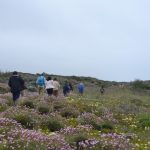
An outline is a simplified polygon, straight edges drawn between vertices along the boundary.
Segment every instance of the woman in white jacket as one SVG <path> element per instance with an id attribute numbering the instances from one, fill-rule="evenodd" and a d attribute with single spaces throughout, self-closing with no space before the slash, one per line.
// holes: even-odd
<path id="1" fill-rule="evenodd" d="M 45 85 L 46 87 L 47 93 L 50 97 L 53 93 L 54 85 L 54 82 L 50 76 L 49 76 L 46 81 Z"/>

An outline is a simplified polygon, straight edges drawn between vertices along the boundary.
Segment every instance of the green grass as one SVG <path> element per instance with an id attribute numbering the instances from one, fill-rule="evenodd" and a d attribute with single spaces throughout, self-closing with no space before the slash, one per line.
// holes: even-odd
<path id="1" fill-rule="evenodd" d="M 81 125 L 89 125 L 94 127 L 87 131 L 82 132 L 82 129 L 79 133 L 81 134 L 73 134 L 65 135 L 61 134 L 68 143 L 73 146 L 79 149 L 79 142 L 85 141 L 92 138 L 96 139 L 100 141 L 100 135 L 110 133 L 114 133 L 127 136 L 135 147 L 135 149 L 147 150 L 150 145 L 149 141 L 150 141 L 150 91 L 137 91 L 130 89 L 127 87 L 122 88 L 116 87 L 110 87 L 105 89 L 105 94 L 101 95 L 96 87 L 87 87 L 85 92 L 83 96 L 79 96 L 76 90 L 65 100 L 57 100 L 52 102 L 47 100 L 48 101 L 39 101 L 39 97 L 34 97 L 27 100 L 31 101 L 35 104 L 32 110 L 22 106 L 22 103 L 19 103 L 20 107 L 12 108 L 11 101 L 12 99 L 9 97 L 5 97 L 8 101 L 6 102 L 5 109 L 1 109 L 2 115 L 1 113 L 0 117 L 13 118 L 13 113 L 18 115 L 14 119 L 21 123 L 24 128 L 32 129 L 36 124 L 35 130 L 43 133 L 50 136 L 51 132 L 60 134 L 59 131 L 68 127 L 76 128 Z M 88 113 L 87 118 L 82 118 L 82 113 Z M 42 114 L 38 111 L 41 105 L 42 110 Z M 109 145 L 110 149 L 116 149 L 111 145 Z M 104 139 L 108 142 L 110 140 Z"/>

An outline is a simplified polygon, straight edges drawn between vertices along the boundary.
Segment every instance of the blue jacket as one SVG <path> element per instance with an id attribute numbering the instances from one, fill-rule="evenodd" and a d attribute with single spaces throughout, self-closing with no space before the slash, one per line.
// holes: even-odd
<path id="1" fill-rule="evenodd" d="M 36 83 L 37 85 L 41 86 L 45 86 L 45 82 L 46 80 L 44 76 L 42 75 L 38 77 Z"/>
<path id="2" fill-rule="evenodd" d="M 63 88 L 63 93 L 66 94 L 70 92 L 70 89 L 69 84 L 65 84 Z"/>
<path id="3" fill-rule="evenodd" d="M 78 91 L 81 93 L 83 93 L 85 88 L 84 84 L 82 83 L 81 82 L 78 86 Z"/>

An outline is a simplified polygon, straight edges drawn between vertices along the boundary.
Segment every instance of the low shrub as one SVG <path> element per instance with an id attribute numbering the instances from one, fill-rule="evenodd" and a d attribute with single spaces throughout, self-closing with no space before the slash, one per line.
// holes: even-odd
<path id="1" fill-rule="evenodd" d="M 7 105 L 1 104 L 0 105 L 0 112 L 2 112 L 6 110 L 7 109 Z"/>
<path id="2" fill-rule="evenodd" d="M 92 125 L 95 130 L 100 130 L 98 131 L 102 130 L 102 124 L 100 124 L 94 121 L 91 121 L 90 125 Z"/>
<path id="3" fill-rule="evenodd" d="M 92 125 L 94 129 L 99 130 L 103 129 L 102 128 L 102 125 L 104 121 L 99 117 L 94 114 L 90 113 L 83 113 L 82 115 L 78 117 L 78 121 L 83 125 Z"/>
<path id="4" fill-rule="evenodd" d="M 54 111 L 58 111 L 65 107 L 66 106 L 65 102 L 56 101 L 55 103 L 54 101 L 53 108 L 54 106 Z"/>
<path id="5" fill-rule="evenodd" d="M 24 127 L 28 129 L 33 129 L 36 123 L 34 119 L 28 115 L 24 114 L 18 114 L 20 115 L 16 115 L 13 119 L 15 120 L 19 123 Z"/>
<path id="6" fill-rule="evenodd" d="M 108 122 L 104 122 L 102 125 L 102 129 L 113 130 L 114 128 L 115 127 L 111 124 L 113 123 Z"/>
<path id="7" fill-rule="evenodd" d="M 74 109 L 75 108 L 63 108 L 65 109 L 61 110 L 60 115 L 61 113 L 62 117 L 69 118 L 77 118 L 80 113 L 79 111 Z"/>
<path id="8" fill-rule="evenodd" d="M 138 122 L 138 126 L 143 128 L 148 127 L 150 127 L 150 115 L 143 115 L 139 117 Z"/>
<path id="9" fill-rule="evenodd" d="M 24 101 L 22 104 L 22 106 L 24 106 L 32 109 L 36 107 L 35 106 L 33 102 L 31 101 Z"/>
<path id="10" fill-rule="evenodd" d="M 49 118 L 48 120 L 41 122 L 41 127 L 43 130 L 47 130 L 47 129 L 51 132 L 59 131 L 60 129 L 64 128 L 64 126 L 60 121 L 53 118 Z"/>
<path id="11" fill-rule="evenodd" d="M 48 114 L 49 112 L 49 108 L 46 106 L 40 106 L 39 105 L 38 110 L 41 114 Z"/>
<path id="12" fill-rule="evenodd" d="M 77 150 L 80 150 L 81 149 L 80 142 L 82 142 L 88 140 L 87 135 L 85 134 L 75 134 L 77 135 L 70 136 L 68 137 L 68 141 L 70 145 L 77 147 Z"/>

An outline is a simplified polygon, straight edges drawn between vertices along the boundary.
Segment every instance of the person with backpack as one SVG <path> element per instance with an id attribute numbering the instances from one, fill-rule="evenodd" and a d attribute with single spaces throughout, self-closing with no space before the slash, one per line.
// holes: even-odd
<path id="1" fill-rule="evenodd" d="M 54 84 L 52 78 L 49 76 L 46 81 L 46 88 L 48 96 L 52 96 L 54 87 Z"/>
<path id="2" fill-rule="evenodd" d="M 14 104 L 14 106 L 16 106 L 16 102 L 19 98 L 22 90 L 23 90 L 24 82 L 24 80 L 19 76 L 17 71 L 14 71 L 13 74 L 9 79 L 8 85 L 9 85 L 12 95 Z"/>
<path id="3" fill-rule="evenodd" d="M 43 73 L 37 78 L 37 79 L 36 83 L 38 87 L 38 89 L 39 95 L 43 95 L 44 93 L 45 84 L 46 80 Z"/>

